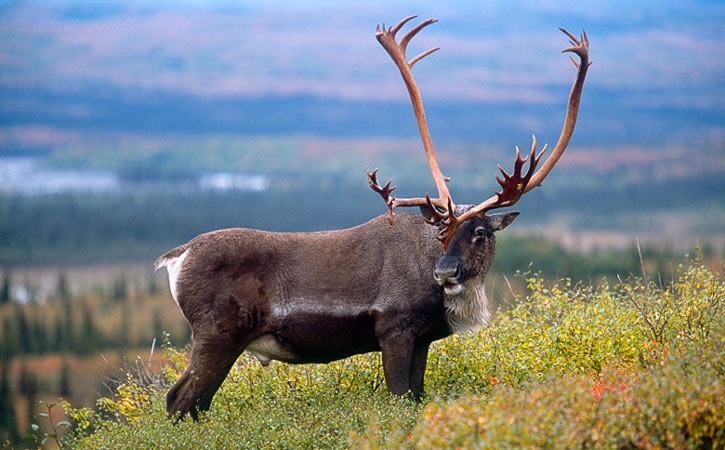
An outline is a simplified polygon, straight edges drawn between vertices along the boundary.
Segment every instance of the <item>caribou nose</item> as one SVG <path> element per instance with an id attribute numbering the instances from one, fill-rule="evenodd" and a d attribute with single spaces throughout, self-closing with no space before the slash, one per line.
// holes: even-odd
<path id="1" fill-rule="evenodd" d="M 443 287 L 445 293 L 449 296 L 460 296 L 465 290 L 465 285 L 463 282 L 465 277 L 464 268 L 460 261 L 457 261 L 452 264 L 437 264 L 434 273 L 435 278 L 438 284 Z"/>
<path id="2" fill-rule="evenodd" d="M 458 262 L 452 264 L 438 264 L 435 269 L 434 276 L 439 285 L 443 285 L 448 282 L 448 283 L 452 282 L 456 283 L 459 282 L 462 274 L 462 268 L 460 263 Z"/>

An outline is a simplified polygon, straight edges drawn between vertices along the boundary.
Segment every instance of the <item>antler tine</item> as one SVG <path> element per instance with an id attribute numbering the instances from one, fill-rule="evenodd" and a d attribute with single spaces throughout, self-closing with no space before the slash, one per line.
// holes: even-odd
<path id="1" fill-rule="evenodd" d="M 516 158 L 514 164 L 514 172 L 511 176 L 498 164 L 498 168 L 504 178 L 496 177 L 497 182 L 505 189 L 501 192 L 494 191 L 497 197 L 497 203 L 503 203 L 512 202 L 502 206 L 511 206 L 523 193 L 533 174 L 535 169 L 547 148 L 545 144 L 540 153 L 536 154 L 536 137 L 532 135 L 532 145 L 530 154 L 525 157 L 521 157 L 519 147 L 516 145 Z M 528 160 L 530 163 L 526 175 L 521 176 L 521 171 L 523 166 Z M 507 187 L 510 183 L 515 183 L 515 189 L 507 193 L 505 191 Z M 514 199 L 510 197 L 518 193 L 518 196 Z M 508 198 L 504 198 L 504 194 L 508 195 Z"/>
<path id="2" fill-rule="evenodd" d="M 494 195 L 483 202 L 471 208 L 457 217 L 452 214 L 446 220 L 442 221 L 445 227 L 440 234 L 438 239 L 442 241 L 444 252 L 459 225 L 472 217 L 480 215 L 491 209 L 510 206 L 516 203 L 523 194 L 541 158 L 546 150 L 546 145 L 537 155 L 536 150 L 536 139 L 533 135 L 530 153 L 523 158 L 517 145 L 516 150 L 516 156 L 513 173 L 509 175 L 499 164 L 498 168 L 503 177 L 495 176 L 501 187 L 501 191 L 494 191 Z M 522 175 L 522 170 L 527 161 L 529 165 L 526 174 Z"/>
<path id="3" fill-rule="evenodd" d="M 389 32 L 394 36 L 406 23 L 413 19 L 419 17 L 416 15 L 411 15 L 404 18 L 397 24 L 393 27 L 389 28 Z M 385 32 L 385 25 L 383 22 L 383 29 Z M 379 27 L 378 25 L 378 29 L 379 31 Z"/>
<path id="4" fill-rule="evenodd" d="M 440 50 L 440 47 L 435 47 L 425 51 L 420 53 L 420 54 L 408 61 L 408 65 L 412 68 L 415 63 L 432 53 L 436 51 Z"/>
<path id="5" fill-rule="evenodd" d="M 431 218 L 424 218 L 428 223 L 433 224 L 441 223 L 445 224 L 451 216 L 452 206 L 450 198 L 449 197 L 448 208 L 446 212 L 442 212 L 436 207 L 427 192 L 425 198 L 428 207 L 430 210 Z"/>
<path id="6" fill-rule="evenodd" d="M 393 204 L 395 200 L 395 197 L 390 197 L 390 193 L 398 187 L 396 186 L 391 187 L 392 180 L 388 181 L 385 186 L 380 186 L 376 178 L 378 168 L 374 169 L 371 173 L 368 166 L 366 170 L 369 185 L 374 191 L 379 193 L 385 202 L 388 208 L 390 226 L 393 224 Z"/>
<path id="7" fill-rule="evenodd" d="M 413 15 L 405 18 L 393 27 L 387 29 L 384 25 L 376 27 L 376 38 L 387 52 L 399 70 L 409 94 L 429 167 L 438 191 L 438 198 L 430 200 L 434 206 L 442 209 L 446 208 L 450 195 L 446 183 L 449 179 L 443 175 L 438 164 L 427 121 L 420 92 L 412 73 L 412 66 L 426 56 L 438 50 L 437 46 L 425 51 L 408 61 L 405 54 L 408 44 L 417 33 L 430 24 L 437 22 L 437 19 L 428 19 L 418 24 L 405 34 L 400 42 L 396 42 L 396 33 L 408 22 L 417 16 Z M 399 206 L 422 206 L 428 203 L 425 198 L 417 198 L 403 199 L 393 198 L 384 200 L 392 202 L 388 205 L 392 218 L 392 210 Z"/>
<path id="8" fill-rule="evenodd" d="M 437 22 L 437 19 L 430 18 L 422 22 L 409 31 L 397 44 L 404 55 L 408 44 L 419 31 L 431 24 Z M 385 24 L 382 25 L 382 32 L 380 24 L 376 28 L 376 36 L 384 33 L 388 33 L 394 38 L 398 31 L 408 22 L 413 19 L 419 17 L 416 15 L 412 15 L 403 19 L 393 27 L 391 27 L 386 30 Z M 412 67 L 414 62 L 431 53 L 439 49 L 439 47 L 435 47 L 422 53 L 408 63 Z"/>
<path id="9" fill-rule="evenodd" d="M 454 213 L 454 206 L 451 198 L 448 198 L 448 202 L 446 212 L 441 212 L 433 203 L 428 194 L 427 193 L 425 198 L 432 217 L 424 219 L 431 225 L 439 225 L 440 227 L 437 239 L 442 242 L 444 251 L 445 251 L 450 240 L 458 225 L 456 222 L 457 219 Z"/>
<path id="10" fill-rule="evenodd" d="M 422 22 L 409 31 L 400 41 L 398 45 L 404 54 L 406 52 L 407 46 L 410 41 L 418 32 L 424 28 L 429 25 L 437 22 L 437 19 L 432 18 Z M 440 47 L 435 47 L 425 51 L 408 61 L 408 65 L 412 68 L 415 63 L 426 56 L 440 49 Z"/>

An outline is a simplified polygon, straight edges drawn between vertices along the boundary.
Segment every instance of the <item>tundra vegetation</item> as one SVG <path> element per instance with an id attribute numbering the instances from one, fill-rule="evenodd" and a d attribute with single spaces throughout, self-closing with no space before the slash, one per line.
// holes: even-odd
<path id="1" fill-rule="evenodd" d="M 200 416 L 200 424 L 187 419 L 173 425 L 164 408 L 164 393 L 186 367 L 187 351 L 165 342 L 160 370 L 138 363 L 114 375 L 114 396 L 99 398 L 94 407 L 75 407 L 66 401 L 50 405 L 35 418 L 34 445 L 67 448 L 357 448 L 723 448 L 725 444 L 725 281 L 720 268 L 714 268 L 698 253 L 673 269 L 671 281 L 650 275 L 606 278 L 595 284 L 562 279 L 547 281 L 539 272 L 519 272 L 516 279 L 525 283 L 525 291 L 500 308 L 490 328 L 437 342 L 431 348 L 426 379 L 427 395 L 420 404 L 390 395 L 385 388 L 379 353 L 366 354 L 324 365 L 290 365 L 273 362 L 267 369 L 246 354 L 239 358 L 217 395 L 214 408 Z"/>

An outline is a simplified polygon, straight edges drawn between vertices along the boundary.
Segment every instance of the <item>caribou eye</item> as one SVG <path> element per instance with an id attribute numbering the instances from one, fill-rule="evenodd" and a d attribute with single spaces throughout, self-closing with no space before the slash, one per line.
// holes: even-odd
<path id="1" fill-rule="evenodd" d="M 475 229 L 474 233 L 474 237 L 479 238 L 484 236 L 485 234 L 485 228 L 483 227 L 479 227 Z"/>

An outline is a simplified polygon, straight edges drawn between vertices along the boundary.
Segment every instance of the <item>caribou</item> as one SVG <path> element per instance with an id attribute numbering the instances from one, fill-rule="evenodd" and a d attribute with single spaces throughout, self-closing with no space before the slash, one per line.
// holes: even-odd
<path id="1" fill-rule="evenodd" d="M 409 16 L 393 27 L 377 26 L 376 37 L 400 71 L 409 94 L 428 163 L 438 191 L 438 197 L 396 198 L 390 182 L 382 187 L 377 181 L 377 169 L 367 172 L 369 186 L 385 200 L 387 212 L 363 224 L 348 229 L 305 233 L 284 233 L 241 228 L 223 229 L 202 234 L 158 257 L 154 268 L 167 268 L 171 294 L 191 328 L 191 358 L 185 370 L 166 396 L 166 410 L 175 421 L 189 414 L 194 420 L 211 406 L 212 399 L 240 354 L 247 350 L 265 366 L 273 360 L 289 363 L 325 363 L 363 353 L 381 351 L 385 382 L 390 393 L 419 399 L 423 392 L 426 363 L 431 342 L 485 326 L 491 319 L 483 282 L 495 256 L 495 233 L 510 225 L 519 212 L 488 213 L 492 210 L 513 205 L 523 194 L 540 185 L 562 155 L 574 131 L 585 78 L 589 65 L 588 38 L 584 30 L 579 38 L 562 28 L 572 45 L 562 51 L 575 54 L 576 77 L 570 93 L 562 131 L 552 153 L 538 166 L 546 147 L 537 153 L 535 137 L 529 155 L 522 157 L 517 146 L 513 174 L 499 168 L 503 177 L 495 177 L 502 188 L 478 205 L 455 205 L 439 166 L 428 127 L 419 89 L 412 75 L 413 65 L 439 48 L 431 48 L 408 61 L 405 48 L 416 34 L 437 20 L 430 19 L 417 24 L 398 41 L 395 34 L 415 16 Z M 419 206 L 421 214 L 397 212 L 397 207 Z"/>

